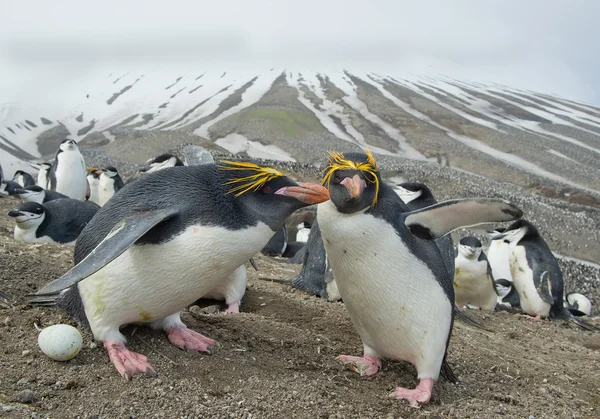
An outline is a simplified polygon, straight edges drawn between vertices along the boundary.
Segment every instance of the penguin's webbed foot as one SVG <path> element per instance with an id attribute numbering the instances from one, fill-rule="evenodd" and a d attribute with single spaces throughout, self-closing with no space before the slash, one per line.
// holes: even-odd
<path id="1" fill-rule="evenodd" d="M 419 407 L 419 403 L 424 404 L 428 403 L 431 397 L 434 380 L 431 378 L 424 378 L 420 380 L 420 381 L 418 386 L 414 389 L 410 389 L 399 387 L 393 392 L 389 396 L 395 398 L 399 400 L 407 400 L 412 407 Z"/>
<path id="2" fill-rule="evenodd" d="M 213 348 L 215 344 L 214 340 L 206 337 L 184 326 L 178 325 L 166 330 L 170 342 L 181 349 L 195 350 L 212 354 Z"/>
<path id="3" fill-rule="evenodd" d="M 127 380 L 131 380 L 134 375 L 140 373 L 144 373 L 154 378 L 157 377 L 157 373 L 148 361 L 146 356 L 128 350 L 122 342 L 109 341 L 105 341 L 104 346 L 108 352 L 109 358 L 119 373 Z"/>
<path id="4" fill-rule="evenodd" d="M 527 314 L 522 314 L 520 315 L 531 320 L 540 320 L 543 318 L 539 315 L 533 316 L 531 316 Z"/>
<path id="5" fill-rule="evenodd" d="M 239 313 L 239 302 L 236 302 L 229 304 L 227 309 L 226 312 L 227 314 L 238 313 Z"/>
<path id="6" fill-rule="evenodd" d="M 336 358 L 337 361 L 341 361 L 346 367 L 352 371 L 359 373 L 362 376 L 372 376 L 376 374 L 380 369 L 382 364 L 380 359 L 372 356 L 366 355 L 362 357 L 341 355 Z"/>

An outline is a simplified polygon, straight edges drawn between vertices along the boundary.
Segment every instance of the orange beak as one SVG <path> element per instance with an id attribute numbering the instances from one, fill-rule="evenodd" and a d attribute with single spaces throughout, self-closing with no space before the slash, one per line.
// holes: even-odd
<path id="1" fill-rule="evenodd" d="M 327 189 L 319 184 L 307 183 L 298 182 L 298 186 L 292 186 L 284 187 L 276 191 L 275 194 L 285 195 L 296 199 L 299 201 L 309 204 L 318 204 L 326 201 L 330 199 L 329 193 Z"/>
<path id="2" fill-rule="evenodd" d="M 362 179 L 356 173 L 351 180 L 348 176 L 339 183 L 344 185 L 348 191 L 351 197 L 356 199 L 360 196 L 366 187 L 366 182 Z"/>

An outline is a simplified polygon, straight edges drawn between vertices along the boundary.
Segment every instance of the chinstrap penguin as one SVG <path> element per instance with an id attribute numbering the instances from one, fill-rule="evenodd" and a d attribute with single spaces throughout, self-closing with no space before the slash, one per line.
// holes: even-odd
<path id="1" fill-rule="evenodd" d="M 150 159 L 146 161 L 146 167 L 138 169 L 141 174 L 148 174 L 164 169 L 171 167 L 181 166 L 185 166 L 183 162 L 177 157 L 171 154 L 165 153 Z"/>
<path id="2" fill-rule="evenodd" d="M 99 182 L 102 171 L 97 168 L 93 167 L 88 169 L 87 176 L 88 188 L 89 192 L 87 198 L 87 200 L 91 201 L 99 205 L 100 205 L 99 192 Z"/>
<path id="3" fill-rule="evenodd" d="M 497 302 L 498 296 L 492 272 L 486 256 L 483 250 L 483 246 L 480 240 L 475 237 L 469 236 L 461 239 L 458 246 L 458 254 L 455 260 L 454 285 L 455 299 L 457 306 L 461 307 L 468 306 L 474 306 L 483 310 L 490 311 L 494 311 Z"/>
<path id="4" fill-rule="evenodd" d="M 59 199 L 68 198 L 67 196 L 55 191 L 47 190 L 37 185 L 29 186 L 22 189 L 17 189 L 14 194 L 18 195 L 24 202 L 35 202 L 40 204 Z"/>
<path id="5" fill-rule="evenodd" d="M 52 162 L 44 162 L 40 164 L 39 170 L 37 176 L 37 182 L 36 180 L 37 185 L 45 189 L 49 188 L 48 187 L 48 182 L 50 171 L 52 166 Z"/>
<path id="6" fill-rule="evenodd" d="M 317 218 L 328 260 L 332 267 L 338 288 L 351 319 L 363 343 L 364 353 L 363 357 L 341 355 L 337 359 L 362 375 L 371 376 L 380 370 L 382 357 L 408 361 L 415 365 L 420 382 L 415 389 L 397 388 L 392 396 L 398 399 L 407 399 L 412 405 L 429 402 L 434 382 L 440 374 L 452 381 L 457 381 L 445 358 L 453 325 L 454 295 L 452 276 L 443 262 L 439 247 L 432 241 L 460 227 L 489 222 L 503 222 L 521 218 L 522 210 L 504 200 L 479 198 L 447 201 L 412 212 L 390 186 L 382 182 L 377 164 L 369 151 L 365 153 L 332 153 L 322 183 L 328 186 L 331 200 L 318 206 Z"/>
<path id="7" fill-rule="evenodd" d="M 589 316 L 591 315 L 591 308 L 592 306 L 590 301 L 584 294 L 574 292 L 570 292 L 565 295 L 564 305 L 573 315 L 578 317 Z"/>
<path id="8" fill-rule="evenodd" d="M 100 206 L 104 206 L 108 200 L 112 198 L 118 191 L 124 187 L 124 183 L 121 178 L 116 168 L 112 166 L 108 166 L 108 167 L 101 169 L 101 173 L 99 177 L 98 190 L 98 203 Z"/>
<path id="9" fill-rule="evenodd" d="M 13 178 L 12 180 L 17 183 L 23 187 L 31 186 L 36 184 L 36 183 L 33 177 L 28 173 L 22 170 L 17 170 L 14 174 Z"/>
<path id="10" fill-rule="evenodd" d="M 65 309 L 81 324 L 90 328 L 95 339 L 103 342 L 113 364 L 119 373 L 127 379 L 138 373 L 156 374 L 145 356 L 131 351 L 125 347 L 126 337 L 118 331 L 121 326 L 133 323 L 142 323 L 165 331 L 171 343 L 180 348 L 210 352 L 215 341 L 185 327 L 180 318 L 180 311 L 227 280 L 233 272 L 262 249 L 276 231 L 280 229 L 288 216 L 301 207 L 323 202 L 329 198 L 327 190 L 322 185 L 295 182 L 275 169 L 250 162 L 223 161 L 216 164 L 167 168 L 145 176 L 127 185 L 100 209 L 78 238 L 74 254 L 74 267 L 61 277 L 47 285 L 31 297 L 34 304 L 57 305 Z"/>
<path id="11" fill-rule="evenodd" d="M 18 183 L 14 181 L 6 180 L 0 185 L 0 193 L 7 195 L 13 196 L 16 195 L 16 191 L 22 189 L 22 186 Z"/>
<path id="12" fill-rule="evenodd" d="M 504 307 L 511 307 L 516 308 L 520 307 L 520 304 L 518 292 L 515 287 L 513 282 L 503 278 L 493 280 L 495 281 L 496 290 L 498 295 L 497 304 Z"/>
<path id="13" fill-rule="evenodd" d="M 85 200 L 88 187 L 86 176 L 87 176 L 87 171 L 84 159 L 80 152 L 75 140 L 69 139 L 64 139 L 60 145 L 50 172 L 49 189 L 57 191 L 73 199 Z"/>
<path id="14" fill-rule="evenodd" d="M 18 241 L 40 243 L 56 243 L 74 245 L 77 238 L 84 228 L 91 220 L 99 208 L 96 204 L 88 202 L 65 198 L 40 204 L 36 202 L 26 202 L 21 204 L 7 214 L 15 219 L 14 239 Z"/>
<path id="15" fill-rule="evenodd" d="M 562 272 L 553 253 L 534 225 L 529 221 L 522 219 L 511 224 L 499 237 L 510 242 L 510 264 L 514 285 L 519 293 L 521 309 L 535 319 L 545 318 L 567 320 L 587 330 L 600 331 L 599 327 L 584 321 L 576 317 L 563 305 L 564 285 Z"/>

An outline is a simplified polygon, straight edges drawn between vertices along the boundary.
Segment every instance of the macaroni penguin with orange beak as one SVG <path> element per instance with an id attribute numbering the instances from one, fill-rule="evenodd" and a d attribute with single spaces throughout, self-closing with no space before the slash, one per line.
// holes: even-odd
<path id="1" fill-rule="evenodd" d="M 321 185 L 295 182 L 275 169 L 250 162 L 223 161 L 204 165 L 171 167 L 147 175 L 125 186 L 106 203 L 84 229 L 76 242 L 72 269 L 31 296 L 31 303 L 41 305 L 56 305 L 68 311 L 81 325 L 89 327 L 95 339 L 103 343 L 113 364 L 119 373 L 127 379 L 138 373 L 157 374 L 145 356 L 131 351 L 125 347 L 126 338 L 118 329 L 126 324 L 141 323 L 165 332 L 170 342 L 180 348 L 212 353 L 213 340 L 187 328 L 180 318 L 180 311 L 235 275 L 239 268 L 262 248 L 295 210 L 330 199 L 327 190 Z"/>
<path id="2" fill-rule="evenodd" d="M 381 358 L 409 361 L 417 368 L 419 383 L 415 389 L 397 388 L 391 396 L 409 401 L 411 405 L 429 402 L 433 386 L 440 374 L 452 381 L 457 380 L 445 359 L 453 324 L 454 289 L 452 277 L 434 240 L 443 236 L 460 227 L 489 222 L 503 222 L 518 219 L 523 215 L 520 209 L 504 200 L 478 198 L 447 201 L 412 211 L 407 206 L 388 184 L 382 182 L 377 163 L 370 152 L 364 153 L 332 153 L 322 181 L 330 192 L 330 200 L 318 206 L 317 217 L 327 255 L 335 277 L 340 294 L 363 344 L 364 352 L 363 357 L 342 355 L 336 358 L 352 370 L 364 376 L 373 376 L 381 367 Z"/>

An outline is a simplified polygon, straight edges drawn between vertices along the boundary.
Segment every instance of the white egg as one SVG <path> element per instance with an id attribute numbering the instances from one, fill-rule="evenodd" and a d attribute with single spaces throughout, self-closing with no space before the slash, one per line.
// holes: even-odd
<path id="1" fill-rule="evenodd" d="M 43 353 L 53 360 L 64 361 L 74 358 L 79 352 L 82 346 L 83 340 L 81 334 L 75 327 L 64 324 L 57 324 L 45 328 L 38 334 L 38 344 Z"/>

